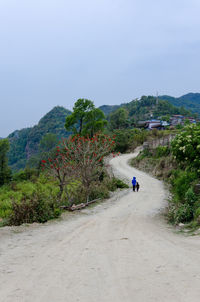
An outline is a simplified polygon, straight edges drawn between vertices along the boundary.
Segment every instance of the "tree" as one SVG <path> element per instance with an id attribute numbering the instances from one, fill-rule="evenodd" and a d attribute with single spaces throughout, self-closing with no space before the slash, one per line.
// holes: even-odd
<path id="1" fill-rule="evenodd" d="M 113 139 L 105 135 L 96 134 L 91 138 L 87 138 L 77 135 L 72 138 L 72 137 L 67 140 L 63 140 L 60 146 L 57 147 L 57 153 L 55 158 L 41 161 L 43 166 L 54 178 L 58 180 L 60 189 L 60 198 L 63 192 L 67 185 L 75 181 L 80 181 L 85 190 L 86 194 L 87 202 L 90 194 L 91 185 L 94 181 L 98 180 L 102 172 L 103 166 L 102 162 L 104 156 L 108 154 L 112 149 L 115 143 Z"/>
<path id="2" fill-rule="evenodd" d="M 103 131 L 104 128 L 107 123 L 106 119 L 105 121 L 105 116 L 103 112 L 103 111 L 98 108 L 94 108 L 94 109 L 87 113 L 85 120 L 86 122 L 84 127 L 83 132 L 84 135 L 88 135 L 91 137 L 93 137 L 94 134 L 98 132 Z"/>
<path id="3" fill-rule="evenodd" d="M 67 116 L 65 126 L 66 130 L 71 131 L 75 134 L 77 134 L 87 136 L 91 136 L 95 133 L 103 129 L 106 123 L 107 123 L 105 119 L 104 113 L 99 109 L 95 108 L 95 107 L 92 101 L 85 99 L 78 99 L 75 104 L 73 108 L 73 111 L 71 115 Z"/>
<path id="4" fill-rule="evenodd" d="M 128 127 L 129 126 L 128 115 L 128 111 L 124 108 L 119 108 L 114 112 L 110 114 L 110 118 L 111 128 L 114 129 L 123 129 Z"/>
<path id="5" fill-rule="evenodd" d="M 73 111 L 71 115 L 67 116 L 66 120 L 65 127 L 67 130 L 71 130 L 75 133 L 73 134 L 79 133 L 81 136 L 83 128 L 83 127 L 87 113 L 94 109 L 95 108 L 93 102 L 89 100 L 85 99 L 78 99 L 75 104 L 73 108 Z"/>
<path id="6" fill-rule="evenodd" d="M 11 171 L 9 167 L 8 166 L 7 152 L 9 151 L 9 143 L 8 139 L 4 139 L 0 140 L 0 186 L 1 186 L 6 183 L 10 181 L 11 177 Z"/>

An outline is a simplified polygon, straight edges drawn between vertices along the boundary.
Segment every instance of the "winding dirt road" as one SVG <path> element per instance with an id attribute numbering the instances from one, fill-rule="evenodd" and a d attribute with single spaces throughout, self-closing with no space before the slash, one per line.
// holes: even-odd
<path id="1" fill-rule="evenodd" d="M 68 214 L 62 219 L 42 225 L 35 225 L 0 229 L 0 302 L 7 302 L 96 302 L 148 302 L 152 301 L 167 302 L 200 302 L 200 241 L 198 237 L 188 237 L 175 233 L 164 221 L 160 213 L 165 204 L 166 193 L 161 182 L 144 173 L 129 167 L 127 161 L 134 156 L 130 154 L 114 158 L 111 163 L 116 173 L 131 180 L 133 175 L 137 177 L 141 185 L 141 190 L 137 193 L 132 192 L 131 188 L 116 195 L 107 201 L 89 209 L 88 208 L 78 213 Z"/>

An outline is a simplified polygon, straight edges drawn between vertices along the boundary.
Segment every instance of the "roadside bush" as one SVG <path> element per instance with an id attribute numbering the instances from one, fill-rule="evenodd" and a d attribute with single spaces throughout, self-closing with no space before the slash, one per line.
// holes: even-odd
<path id="1" fill-rule="evenodd" d="M 96 183 L 96 184 L 92 186 L 90 194 L 90 200 L 98 199 L 98 198 L 102 199 L 109 198 L 109 190 L 107 186 L 103 183 Z"/>
<path id="2" fill-rule="evenodd" d="M 168 215 L 168 217 L 169 221 L 175 224 L 182 223 L 190 222 L 193 218 L 193 208 L 188 204 L 174 204 L 172 203 L 169 208 Z"/>
<path id="3" fill-rule="evenodd" d="M 32 193 L 29 197 L 24 195 L 20 202 L 14 200 L 12 201 L 11 212 L 8 222 L 8 224 L 13 225 L 19 225 L 23 223 L 31 223 L 36 222 L 43 223 L 49 220 L 50 219 L 57 218 L 61 213 L 60 209 L 59 209 L 57 204 L 52 198 L 51 200 L 49 195 L 48 200 L 42 191 Z"/>
<path id="4" fill-rule="evenodd" d="M 179 223 L 181 222 L 183 223 L 191 221 L 193 218 L 193 208 L 188 204 L 184 204 L 180 206 L 175 213 L 175 215 L 174 219 L 175 223 Z"/>
<path id="5" fill-rule="evenodd" d="M 197 197 L 193 191 L 194 190 L 190 187 L 187 191 L 185 195 L 185 200 L 188 205 L 189 203 L 189 205 L 194 207 L 196 200 L 197 202 Z"/>
<path id="6" fill-rule="evenodd" d="M 184 201 L 185 195 L 189 188 L 190 188 L 191 184 L 196 178 L 197 177 L 195 172 L 189 171 L 178 170 L 174 170 L 171 177 L 172 190 L 175 195 L 178 196 L 179 200 L 180 200 Z"/>
<path id="7" fill-rule="evenodd" d="M 116 190 L 116 188 L 121 188 L 121 189 L 125 188 L 129 188 L 129 186 L 121 180 L 117 178 L 113 177 L 112 180 L 112 184 Z"/>
<path id="8" fill-rule="evenodd" d="M 102 181 L 104 182 L 94 184 L 92 187 L 92 189 L 90 195 L 90 200 L 93 200 L 99 198 L 103 199 L 108 198 L 110 194 L 109 193 L 110 191 L 114 191 L 118 188 L 122 188 L 121 189 L 125 188 L 129 188 L 129 186 L 119 179 L 114 177 L 113 178 L 107 177 Z"/>
<path id="9" fill-rule="evenodd" d="M 177 135 L 171 144 L 172 148 L 173 155 L 182 166 L 186 165 L 195 168 L 200 174 L 200 168 L 199 170 L 200 162 L 200 126 L 196 125 L 190 125 L 185 127 L 183 132 Z"/>

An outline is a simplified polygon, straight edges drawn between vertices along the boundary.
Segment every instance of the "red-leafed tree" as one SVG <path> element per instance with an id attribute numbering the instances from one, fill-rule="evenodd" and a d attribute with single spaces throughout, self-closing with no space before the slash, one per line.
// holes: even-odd
<path id="1" fill-rule="evenodd" d="M 51 176 L 58 181 L 60 191 L 59 196 L 58 195 L 59 199 L 60 200 L 64 191 L 64 187 L 69 201 L 71 200 L 69 192 L 67 188 L 67 185 L 71 184 L 77 180 L 78 175 L 77 171 L 73 162 L 68 159 L 70 158 L 66 156 L 66 152 L 58 146 L 56 152 L 55 157 L 51 158 L 48 158 L 48 160 L 42 160 L 42 166 L 45 171 Z"/>
<path id="2" fill-rule="evenodd" d="M 110 153 L 115 143 L 113 138 L 106 135 L 96 134 L 91 138 L 87 138 L 77 135 L 68 139 L 69 140 L 63 140 L 59 147 L 57 147 L 57 153 L 55 159 L 51 159 L 42 162 L 43 166 L 47 169 L 50 174 L 59 181 L 60 193 L 60 197 L 62 194 L 65 186 L 74 180 L 80 180 L 85 190 L 88 202 L 90 192 L 91 184 L 96 181 L 97 181 L 102 172 L 103 168 L 103 160 L 104 156 Z"/>

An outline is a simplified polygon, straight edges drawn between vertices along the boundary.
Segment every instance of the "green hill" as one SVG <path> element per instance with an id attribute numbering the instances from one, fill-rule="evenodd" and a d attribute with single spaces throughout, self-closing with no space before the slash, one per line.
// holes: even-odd
<path id="1" fill-rule="evenodd" d="M 99 107 L 104 113 L 107 117 L 109 120 L 109 115 L 113 112 L 120 108 L 125 108 L 128 112 L 129 118 L 133 118 L 137 123 L 137 121 L 151 118 L 157 118 L 166 115 L 180 114 L 185 115 L 191 115 L 190 109 L 186 110 L 185 108 L 179 108 L 185 106 L 180 106 L 173 104 L 172 103 L 171 97 L 166 96 L 165 95 L 166 99 L 160 99 L 163 97 L 159 97 L 158 102 L 155 96 L 143 96 L 139 99 L 135 99 L 128 103 L 124 103 L 120 105 L 106 105 Z"/>
<path id="2" fill-rule="evenodd" d="M 132 100 L 131 102 L 122 104 L 117 107 L 117 109 L 113 106 L 108 106 L 111 108 L 106 108 L 107 112 L 111 113 L 115 111 L 119 108 L 124 108 L 128 111 L 128 115 L 130 120 L 133 118 L 136 123 L 140 120 L 148 119 L 153 118 L 155 119 L 164 116 L 168 115 L 181 114 L 187 116 L 191 115 L 190 111 L 183 108 L 180 108 L 173 105 L 169 101 L 165 100 L 156 99 L 156 97 L 150 96 L 142 96 L 141 99 Z M 109 113 L 107 117 L 109 121 Z"/>
<path id="3" fill-rule="evenodd" d="M 9 164 L 13 171 L 16 171 L 25 167 L 28 160 L 39 153 L 39 145 L 41 140 L 46 134 L 51 133 L 56 135 L 58 139 L 69 136 L 71 132 L 67 132 L 64 127 L 67 114 L 68 116 L 72 112 L 62 107 L 58 106 L 55 107 L 42 118 L 41 119 L 38 124 L 33 127 L 15 131 L 8 136 L 10 143 L 9 160 Z M 178 108 L 171 104 L 172 101 L 160 100 L 157 101 L 155 97 L 151 96 L 142 96 L 140 100 L 137 99 L 125 104 L 117 105 L 104 105 L 99 107 L 105 114 L 109 121 L 109 115 L 113 112 L 120 108 L 125 108 L 128 112 L 129 121 L 131 121 L 130 125 L 132 125 L 133 120 L 137 125 L 137 121 L 152 118 L 157 118 L 166 115 L 178 114 L 187 115 L 191 115 L 191 112 L 182 108 Z"/>
<path id="4" fill-rule="evenodd" d="M 70 133 L 66 131 L 64 126 L 67 114 L 68 115 L 72 113 L 63 107 L 56 106 L 41 119 L 38 124 L 31 128 L 26 128 L 21 130 L 17 130 L 12 133 L 8 136 L 9 141 L 10 141 L 9 162 L 10 167 L 15 171 L 24 168 L 28 159 L 32 156 L 38 153 L 40 140 L 42 139 L 42 137 L 48 133 L 52 133 L 56 135 L 59 139 L 62 137 L 67 137 Z"/>
<path id="5" fill-rule="evenodd" d="M 198 114 L 199 117 L 200 115 L 200 93 L 189 93 L 187 94 L 177 98 L 170 96 L 167 95 L 159 96 L 159 99 L 166 100 L 175 106 L 179 107 L 183 107 L 189 110 L 194 113 Z"/>
<path id="6" fill-rule="evenodd" d="M 190 111 L 183 108 L 179 108 L 173 105 L 169 102 L 164 100 L 157 100 L 156 97 L 150 96 L 142 96 L 140 100 L 134 100 L 128 104 L 124 104 L 123 107 L 127 109 L 130 117 L 135 119 L 135 121 L 147 119 L 152 118 L 156 119 L 166 115 L 182 114 L 183 115 L 190 115 L 191 113 Z"/>
<path id="7" fill-rule="evenodd" d="M 100 109 L 104 112 L 105 116 L 107 116 L 112 112 L 116 110 L 122 106 L 123 105 L 103 105 L 98 108 Z"/>

